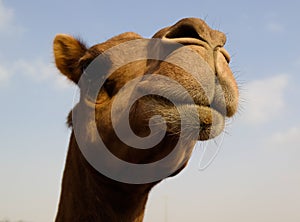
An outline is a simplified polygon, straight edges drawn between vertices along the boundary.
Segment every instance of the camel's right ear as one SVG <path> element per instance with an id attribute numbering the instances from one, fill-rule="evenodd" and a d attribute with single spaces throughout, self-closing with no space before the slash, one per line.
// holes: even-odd
<path id="1" fill-rule="evenodd" d="M 63 34 L 58 34 L 55 38 L 53 43 L 53 47 L 55 60 L 56 65 L 60 72 L 66 76 L 71 80 L 77 84 L 79 80 L 82 73 L 81 67 L 79 65 L 79 61 L 82 56 L 86 53 L 87 49 L 85 45 L 79 40 L 69 35 Z"/>

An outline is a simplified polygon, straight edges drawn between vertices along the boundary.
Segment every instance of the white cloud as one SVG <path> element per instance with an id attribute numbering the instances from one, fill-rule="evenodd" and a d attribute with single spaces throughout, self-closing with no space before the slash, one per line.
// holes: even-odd
<path id="1" fill-rule="evenodd" d="M 5 7 L 2 0 L 0 0 L 0 30 L 2 30 L 7 26 L 11 24 L 13 20 L 14 14 L 12 9 L 9 9 Z"/>
<path id="2" fill-rule="evenodd" d="M 5 67 L 0 64 L 0 87 L 8 82 L 12 74 L 12 72 L 11 72 Z"/>
<path id="3" fill-rule="evenodd" d="M 53 64 L 49 62 L 45 62 L 41 59 L 37 59 L 32 61 L 20 60 L 16 61 L 13 65 L 14 74 L 15 73 L 20 73 L 28 77 L 34 81 L 39 82 L 47 81 L 48 82 L 53 82 L 56 88 L 61 89 L 63 89 L 70 88 L 71 84 L 68 84 L 68 80 L 62 75 L 60 74 Z"/>
<path id="4" fill-rule="evenodd" d="M 8 83 L 14 76 L 18 76 L 22 75 L 33 81 L 38 82 L 44 82 L 46 81 L 54 84 L 55 89 L 66 89 L 71 87 L 73 85 L 65 77 L 58 72 L 53 63 L 43 61 L 42 59 L 37 59 L 29 61 L 22 59 L 11 63 L 12 64 L 4 66 L 0 64 L 0 87 Z"/>
<path id="5" fill-rule="evenodd" d="M 284 31 L 284 26 L 282 24 L 274 22 L 271 22 L 267 24 L 266 27 L 268 31 L 273 32 L 280 32 Z"/>
<path id="6" fill-rule="evenodd" d="M 245 111 L 241 117 L 243 122 L 251 124 L 258 124 L 265 123 L 269 121 L 274 120 L 283 110 L 285 106 L 284 95 L 286 89 L 288 85 L 288 75 L 278 75 L 269 78 L 263 79 L 258 80 L 251 82 L 245 86 L 246 90 L 244 97 L 246 102 L 244 107 Z"/>
<path id="7" fill-rule="evenodd" d="M 15 35 L 23 31 L 23 28 L 15 24 L 15 17 L 14 10 L 5 6 L 3 2 L 3 0 L 0 0 L 0 32 L 1 36 L 0 37 L 5 37 Z"/>
<path id="8" fill-rule="evenodd" d="M 299 149 L 300 139 L 300 127 L 293 127 L 283 132 L 278 132 L 272 135 L 267 141 L 267 147 L 272 147 L 285 148 L 290 147 L 288 148 L 294 147 L 298 149 Z"/>
<path id="9" fill-rule="evenodd" d="M 51 62 L 46 62 L 41 59 L 30 60 L 22 59 L 15 61 L 7 62 L 5 63 L 1 58 L 0 65 L 0 87 L 7 84 L 14 75 L 22 75 L 26 76 L 34 81 L 39 81 L 37 82 L 46 81 L 53 82 L 56 88 L 60 89 L 69 88 L 71 84 L 68 84 L 68 82 L 63 76 L 59 74 L 57 70 Z M 0 41 L 7 42 L 7 39 L 11 41 L 11 37 L 15 38 L 19 34 L 25 30 L 16 24 L 15 19 L 15 15 L 14 10 L 5 6 L 3 0 L 0 0 Z M 0 52 L 0 56 L 4 57 Z"/>
<path id="10" fill-rule="evenodd" d="M 13 66 L 16 73 L 17 72 L 22 73 L 35 80 L 36 81 L 42 81 L 47 79 L 56 71 L 49 65 L 44 63 L 42 60 L 38 59 L 30 62 L 29 62 L 25 60 L 19 60 L 15 62 Z"/>
<path id="11" fill-rule="evenodd" d="M 296 59 L 295 60 L 293 64 L 298 67 L 300 67 L 300 57 Z"/>

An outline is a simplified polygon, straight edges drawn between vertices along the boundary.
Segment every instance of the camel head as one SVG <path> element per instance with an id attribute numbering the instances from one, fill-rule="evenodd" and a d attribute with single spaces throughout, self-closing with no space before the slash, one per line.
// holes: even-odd
<path id="1" fill-rule="evenodd" d="M 224 48 L 226 38 L 224 34 L 209 27 L 204 21 L 194 18 L 186 18 L 169 27 L 164 28 L 159 31 L 150 39 L 146 39 L 135 33 L 129 32 L 118 35 L 102 43 L 88 47 L 81 41 L 69 35 L 59 33 L 54 40 L 54 52 L 56 65 L 62 74 L 79 86 L 80 92 L 80 99 L 69 116 L 68 122 L 75 132 L 77 144 L 84 146 L 81 150 L 89 162 L 102 173 L 110 178 L 110 170 L 119 175 L 131 175 L 135 178 L 139 177 L 154 178 L 153 181 L 145 179 L 144 182 L 153 182 L 178 173 L 186 164 L 197 140 L 208 140 L 217 136 L 223 131 L 226 118 L 232 117 L 238 109 L 238 87 L 229 66 L 230 56 Z M 134 167 L 152 166 L 144 172 L 142 168 L 135 176 L 131 168 L 126 168 L 125 162 Z M 117 158 L 101 158 L 105 154 L 100 153 L 100 160 L 97 152 L 102 149 L 106 149 Z M 96 162 L 100 162 L 109 169 L 103 173 Z M 158 177 L 154 176 L 159 172 L 167 172 Z M 118 160 L 122 160 L 122 164 L 118 164 Z M 129 182 L 121 179 L 120 182 Z M 160 164 L 155 164 L 164 159 Z"/>

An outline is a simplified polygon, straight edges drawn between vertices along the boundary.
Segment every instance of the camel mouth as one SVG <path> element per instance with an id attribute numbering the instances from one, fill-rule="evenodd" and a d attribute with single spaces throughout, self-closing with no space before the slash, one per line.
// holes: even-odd
<path id="1" fill-rule="evenodd" d="M 166 33 L 162 38 L 162 40 L 172 42 L 174 42 L 185 45 L 197 45 L 204 46 L 204 47 L 208 45 L 208 43 L 199 33 L 194 25 L 187 23 L 188 24 L 183 24 L 176 27 L 175 27 Z"/>
<path id="2" fill-rule="evenodd" d="M 214 112 L 216 112 L 223 116 L 223 118 L 226 118 L 227 116 L 226 110 L 226 106 L 223 104 L 215 102 L 214 101 L 211 103 L 199 102 L 202 100 L 197 99 L 193 99 L 193 101 L 192 102 L 188 102 L 188 101 L 184 99 L 184 95 L 183 97 L 177 97 L 175 96 L 171 98 L 172 101 L 164 97 L 158 95 L 152 94 L 148 95 L 148 96 L 160 103 L 165 104 L 165 106 L 176 106 L 174 107 L 181 106 L 191 106 L 195 105 L 199 107 L 205 107 L 212 110 Z"/>
<path id="3" fill-rule="evenodd" d="M 221 97 L 214 94 L 212 98 L 208 98 L 200 91 L 195 91 L 191 92 L 183 90 L 178 90 L 175 85 L 172 87 L 172 82 L 164 83 L 170 87 L 163 87 L 163 81 L 159 81 L 157 85 L 152 82 L 147 80 L 142 80 L 136 88 L 139 93 L 146 95 L 143 101 L 145 102 L 145 111 L 150 114 L 147 118 L 151 118 L 151 115 L 159 115 L 165 118 L 166 124 L 167 122 L 169 132 L 172 134 L 178 135 L 181 130 L 182 118 L 184 118 L 183 124 L 187 124 L 183 128 L 188 128 L 192 131 L 199 130 L 199 135 L 198 140 L 207 140 L 216 137 L 223 131 L 225 124 L 225 120 L 227 115 L 225 101 L 214 99 Z M 152 112 L 152 110 L 156 110 L 159 112 Z M 179 114 L 180 112 L 184 117 Z"/>
<path id="4" fill-rule="evenodd" d="M 172 134 L 177 135 L 180 133 L 181 129 L 184 129 L 191 132 L 198 130 L 199 134 L 197 140 L 203 141 L 211 139 L 221 134 L 224 129 L 225 125 L 225 121 L 226 115 L 219 110 L 214 106 L 193 103 L 189 103 L 180 99 L 176 100 L 175 104 L 169 100 L 163 97 L 155 95 L 147 95 L 148 108 L 155 107 L 155 110 L 158 110 L 158 114 L 162 116 L 166 122 L 168 127 L 167 131 Z M 183 116 L 179 115 L 180 112 Z"/>
<path id="5" fill-rule="evenodd" d="M 222 118 L 228 117 L 227 110 L 226 108 L 228 104 L 226 104 L 225 99 L 223 94 L 218 95 L 219 93 L 215 91 L 209 96 L 210 92 L 202 92 L 199 90 L 193 91 L 178 89 L 171 80 L 166 82 L 162 80 L 156 84 L 152 82 L 147 80 L 142 80 L 144 81 L 139 82 L 136 88 L 138 92 L 148 96 L 159 104 L 163 104 L 168 107 L 172 106 L 195 105 L 201 107 L 205 107 L 211 109 L 215 112 L 217 112 L 224 117 Z M 168 85 L 168 87 L 164 86 Z"/>

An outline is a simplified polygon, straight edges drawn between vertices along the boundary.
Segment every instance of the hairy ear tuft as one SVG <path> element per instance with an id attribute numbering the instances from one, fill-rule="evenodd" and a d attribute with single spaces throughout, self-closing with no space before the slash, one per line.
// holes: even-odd
<path id="1" fill-rule="evenodd" d="M 58 34 L 55 38 L 53 44 L 53 48 L 55 60 L 56 65 L 60 72 L 66 76 L 71 80 L 77 84 L 79 80 L 82 73 L 82 71 L 79 65 L 79 61 L 82 56 L 86 53 L 87 49 L 87 48 L 84 43 L 77 39 L 69 35 L 65 34 Z"/>

